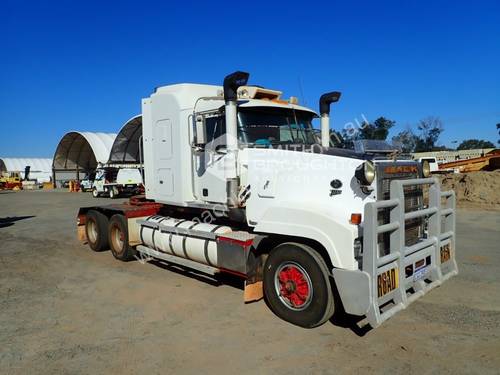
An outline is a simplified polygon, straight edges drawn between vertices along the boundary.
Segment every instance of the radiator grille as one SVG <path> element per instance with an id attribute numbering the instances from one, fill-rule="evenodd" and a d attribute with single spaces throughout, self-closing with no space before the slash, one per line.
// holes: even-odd
<path id="1" fill-rule="evenodd" d="M 378 187 L 377 200 L 385 200 L 390 198 L 390 184 L 392 180 L 400 179 L 409 179 L 418 178 L 418 172 L 397 173 L 385 174 L 384 169 L 387 164 L 377 164 L 377 179 Z M 423 190 L 421 186 L 408 186 L 404 187 L 405 195 L 405 212 L 415 211 L 423 208 Z M 416 243 L 424 237 L 424 220 L 421 218 L 406 221 L 405 228 L 405 245 L 410 246 Z M 380 234 L 378 239 L 379 245 L 379 252 L 381 256 L 389 253 L 389 243 L 390 233 Z M 378 219 L 379 225 L 388 223 L 390 220 L 390 209 L 379 210 Z M 391 166 L 397 165 L 390 163 Z"/>

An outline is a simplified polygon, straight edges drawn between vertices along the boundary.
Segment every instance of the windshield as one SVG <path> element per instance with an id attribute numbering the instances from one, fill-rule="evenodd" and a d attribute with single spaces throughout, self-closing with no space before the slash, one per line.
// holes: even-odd
<path id="1" fill-rule="evenodd" d="M 313 117 L 312 113 L 290 109 L 272 108 L 265 107 L 251 108 L 240 108 L 238 113 L 239 121 L 239 129 L 241 140 L 247 144 L 264 145 L 287 144 L 312 144 L 317 143 L 311 121 Z"/>

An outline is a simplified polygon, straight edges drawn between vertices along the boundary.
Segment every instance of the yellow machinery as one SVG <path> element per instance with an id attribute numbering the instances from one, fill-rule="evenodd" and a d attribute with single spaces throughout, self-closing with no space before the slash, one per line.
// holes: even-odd
<path id="1" fill-rule="evenodd" d="M 19 172 L 12 172 L 8 173 L 4 172 L 0 177 L 0 187 L 6 189 L 22 188 L 22 181 Z"/>

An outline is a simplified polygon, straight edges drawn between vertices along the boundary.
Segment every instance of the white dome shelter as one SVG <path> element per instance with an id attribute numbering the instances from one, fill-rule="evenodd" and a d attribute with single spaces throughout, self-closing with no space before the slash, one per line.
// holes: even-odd
<path id="1" fill-rule="evenodd" d="M 113 144 L 110 152 L 108 164 L 132 164 L 139 165 L 143 159 L 141 153 L 142 149 L 141 145 L 142 139 L 142 115 L 136 115 L 125 123 L 117 135 Z"/>
<path id="2" fill-rule="evenodd" d="M 52 165 L 54 181 L 64 181 L 72 179 L 79 179 L 84 176 L 79 175 L 82 171 L 85 174 L 94 172 L 98 166 L 106 164 L 109 158 L 111 148 L 116 137 L 115 133 L 105 133 L 83 132 L 72 131 L 65 134 L 60 141 L 55 152 Z"/>
<path id="3" fill-rule="evenodd" d="M 25 179 L 25 169 L 28 165 L 30 168 L 29 179 L 36 179 L 39 183 L 46 182 L 50 182 L 51 177 L 52 173 L 52 159 L 48 158 L 0 158 L 0 173 L 20 173 L 21 178 Z"/>

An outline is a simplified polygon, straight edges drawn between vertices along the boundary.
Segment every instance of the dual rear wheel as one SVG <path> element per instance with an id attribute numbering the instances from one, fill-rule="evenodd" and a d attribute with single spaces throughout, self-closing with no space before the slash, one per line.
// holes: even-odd
<path id="1" fill-rule="evenodd" d="M 115 258 L 124 261 L 128 261 L 134 259 L 135 253 L 135 249 L 129 245 L 128 228 L 127 220 L 123 214 L 116 214 L 109 218 L 101 212 L 94 210 L 90 210 L 87 214 L 85 227 L 87 240 L 91 249 L 95 251 L 103 251 L 109 248 Z"/>

